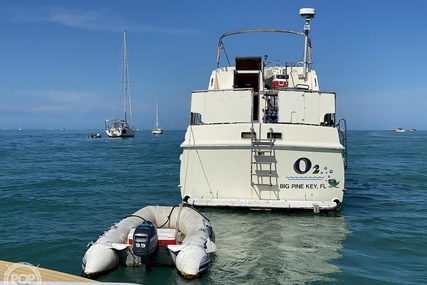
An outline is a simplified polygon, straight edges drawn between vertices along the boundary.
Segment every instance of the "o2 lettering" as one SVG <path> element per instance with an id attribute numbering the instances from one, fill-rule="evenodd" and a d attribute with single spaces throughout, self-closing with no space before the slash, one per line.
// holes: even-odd
<path id="1" fill-rule="evenodd" d="M 312 167 L 312 163 L 311 160 L 305 157 L 302 157 L 295 161 L 294 165 L 293 166 L 295 172 L 299 174 L 305 174 L 311 170 L 309 169 L 313 169 L 313 174 L 318 174 L 320 170 L 320 168 L 317 164 Z"/>
<path id="2" fill-rule="evenodd" d="M 313 174 L 318 174 L 320 170 L 318 169 L 320 169 L 319 165 L 315 165 L 314 167 L 313 165 L 314 172 L 313 170 Z"/>

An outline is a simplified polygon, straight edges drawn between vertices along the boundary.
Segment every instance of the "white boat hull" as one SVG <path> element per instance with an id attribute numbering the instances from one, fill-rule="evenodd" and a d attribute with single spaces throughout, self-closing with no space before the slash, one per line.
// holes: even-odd
<path id="1" fill-rule="evenodd" d="M 124 128 L 126 129 L 120 128 L 109 128 L 111 129 L 106 129 L 106 134 L 110 137 L 116 138 L 123 137 L 134 137 L 135 135 L 135 130 L 130 128 Z"/>
<path id="2" fill-rule="evenodd" d="M 158 128 L 156 128 L 152 130 L 152 134 L 162 134 L 163 133 L 162 129 Z"/>
<path id="3" fill-rule="evenodd" d="M 275 133 L 282 133 L 282 137 L 287 139 L 276 139 L 274 143 L 274 154 L 271 165 L 271 178 L 269 174 L 270 168 L 270 163 L 255 165 L 252 171 L 260 175 L 251 175 L 251 138 L 241 138 L 241 133 L 250 132 L 251 124 L 235 124 L 226 126 L 222 125 L 207 125 L 189 126 L 185 140 L 181 145 L 183 152 L 181 156 L 180 185 L 182 197 L 190 196 L 189 202 L 199 206 L 241 207 L 252 208 L 317 209 L 324 210 L 336 208 L 343 201 L 344 185 L 344 165 L 342 153 L 343 147 L 339 141 L 337 129 L 312 126 L 276 124 L 272 125 L 263 125 L 263 129 L 273 128 Z M 269 156 L 265 155 L 264 160 L 270 160 Z"/>
<path id="4" fill-rule="evenodd" d="M 96 277 L 114 269 L 120 264 L 127 266 L 137 266 L 141 265 L 141 260 L 133 254 L 131 248 L 127 243 L 127 238 L 130 230 L 145 221 L 149 221 L 158 227 L 163 226 L 167 228 L 175 229 L 184 236 L 181 244 L 173 245 L 168 245 L 176 267 L 181 274 L 187 278 L 191 279 L 203 273 L 207 268 L 210 253 L 216 250 L 213 231 L 208 219 L 192 208 L 183 206 L 178 207 L 156 206 L 148 206 L 123 219 L 112 227 L 97 239 L 98 240 L 89 247 L 82 260 L 83 275 L 87 277 Z"/>

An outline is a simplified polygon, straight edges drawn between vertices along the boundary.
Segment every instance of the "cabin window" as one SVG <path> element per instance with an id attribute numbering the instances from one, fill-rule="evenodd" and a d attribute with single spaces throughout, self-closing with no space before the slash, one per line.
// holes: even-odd
<path id="1" fill-rule="evenodd" d="M 324 119 L 324 121 L 320 124 L 323 126 L 334 126 L 335 124 L 335 114 L 325 114 Z"/>
<path id="2" fill-rule="evenodd" d="M 281 139 L 282 137 L 282 133 L 270 132 L 267 133 L 267 138 L 271 139 L 272 138 L 277 139 Z"/>
<path id="3" fill-rule="evenodd" d="M 285 74 L 278 74 L 277 76 L 276 74 L 276 79 L 289 79 L 289 75 Z"/>
<path id="4" fill-rule="evenodd" d="M 251 139 L 252 137 L 252 133 L 254 138 L 255 136 L 256 138 L 256 134 L 254 131 L 253 133 L 249 132 L 242 132 L 241 134 L 241 138 L 247 139 Z"/>
<path id="5" fill-rule="evenodd" d="M 195 113 L 191 112 L 190 120 L 190 124 L 193 125 L 199 125 L 203 124 L 202 119 L 202 117 L 200 113 Z"/>

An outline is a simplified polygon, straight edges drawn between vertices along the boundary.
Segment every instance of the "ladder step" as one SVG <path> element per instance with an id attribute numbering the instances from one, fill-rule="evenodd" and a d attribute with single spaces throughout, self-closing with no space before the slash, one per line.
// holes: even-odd
<path id="1" fill-rule="evenodd" d="M 254 183 L 253 181 L 252 185 L 263 186 L 267 186 L 271 187 L 273 185 L 271 184 L 267 183 L 269 184 L 261 183 Z"/>
<path id="2" fill-rule="evenodd" d="M 261 143 L 263 144 L 258 143 L 254 143 L 253 142 L 252 147 L 254 151 L 261 150 L 266 150 L 271 152 L 273 149 L 274 143 Z"/>
<path id="3" fill-rule="evenodd" d="M 259 153 L 259 152 L 254 154 L 253 159 L 252 161 L 255 163 L 262 163 L 273 164 L 277 162 L 276 158 L 271 152 L 263 153 Z"/>
<path id="4" fill-rule="evenodd" d="M 274 142 L 272 141 L 253 141 L 252 144 L 254 146 L 274 146 Z"/>
<path id="5" fill-rule="evenodd" d="M 252 145 L 253 149 L 254 152 L 259 151 L 267 151 L 272 152 L 273 150 L 272 146 L 260 145 L 256 145 L 258 146 L 253 146 Z"/>
<path id="6" fill-rule="evenodd" d="M 251 173 L 252 176 L 265 177 L 276 177 L 276 175 L 274 171 L 264 170 L 255 170 L 255 173 Z"/>

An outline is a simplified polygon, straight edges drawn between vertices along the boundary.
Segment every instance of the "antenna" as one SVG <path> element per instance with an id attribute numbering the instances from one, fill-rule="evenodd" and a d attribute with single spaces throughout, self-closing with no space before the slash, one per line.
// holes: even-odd
<path id="1" fill-rule="evenodd" d="M 302 18 L 304 18 L 309 21 L 310 19 L 314 18 L 314 17 L 316 13 L 314 8 L 301 8 L 299 13 Z"/>
<path id="2" fill-rule="evenodd" d="M 304 60 L 303 71 L 304 79 L 308 78 L 307 77 L 307 67 L 308 61 L 307 63 L 308 45 L 308 40 L 309 42 L 308 36 L 310 29 L 310 20 L 313 19 L 316 13 L 314 8 L 301 8 L 299 13 L 301 17 L 306 19 L 306 21 L 304 27 L 305 44 L 304 53 Z"/>

